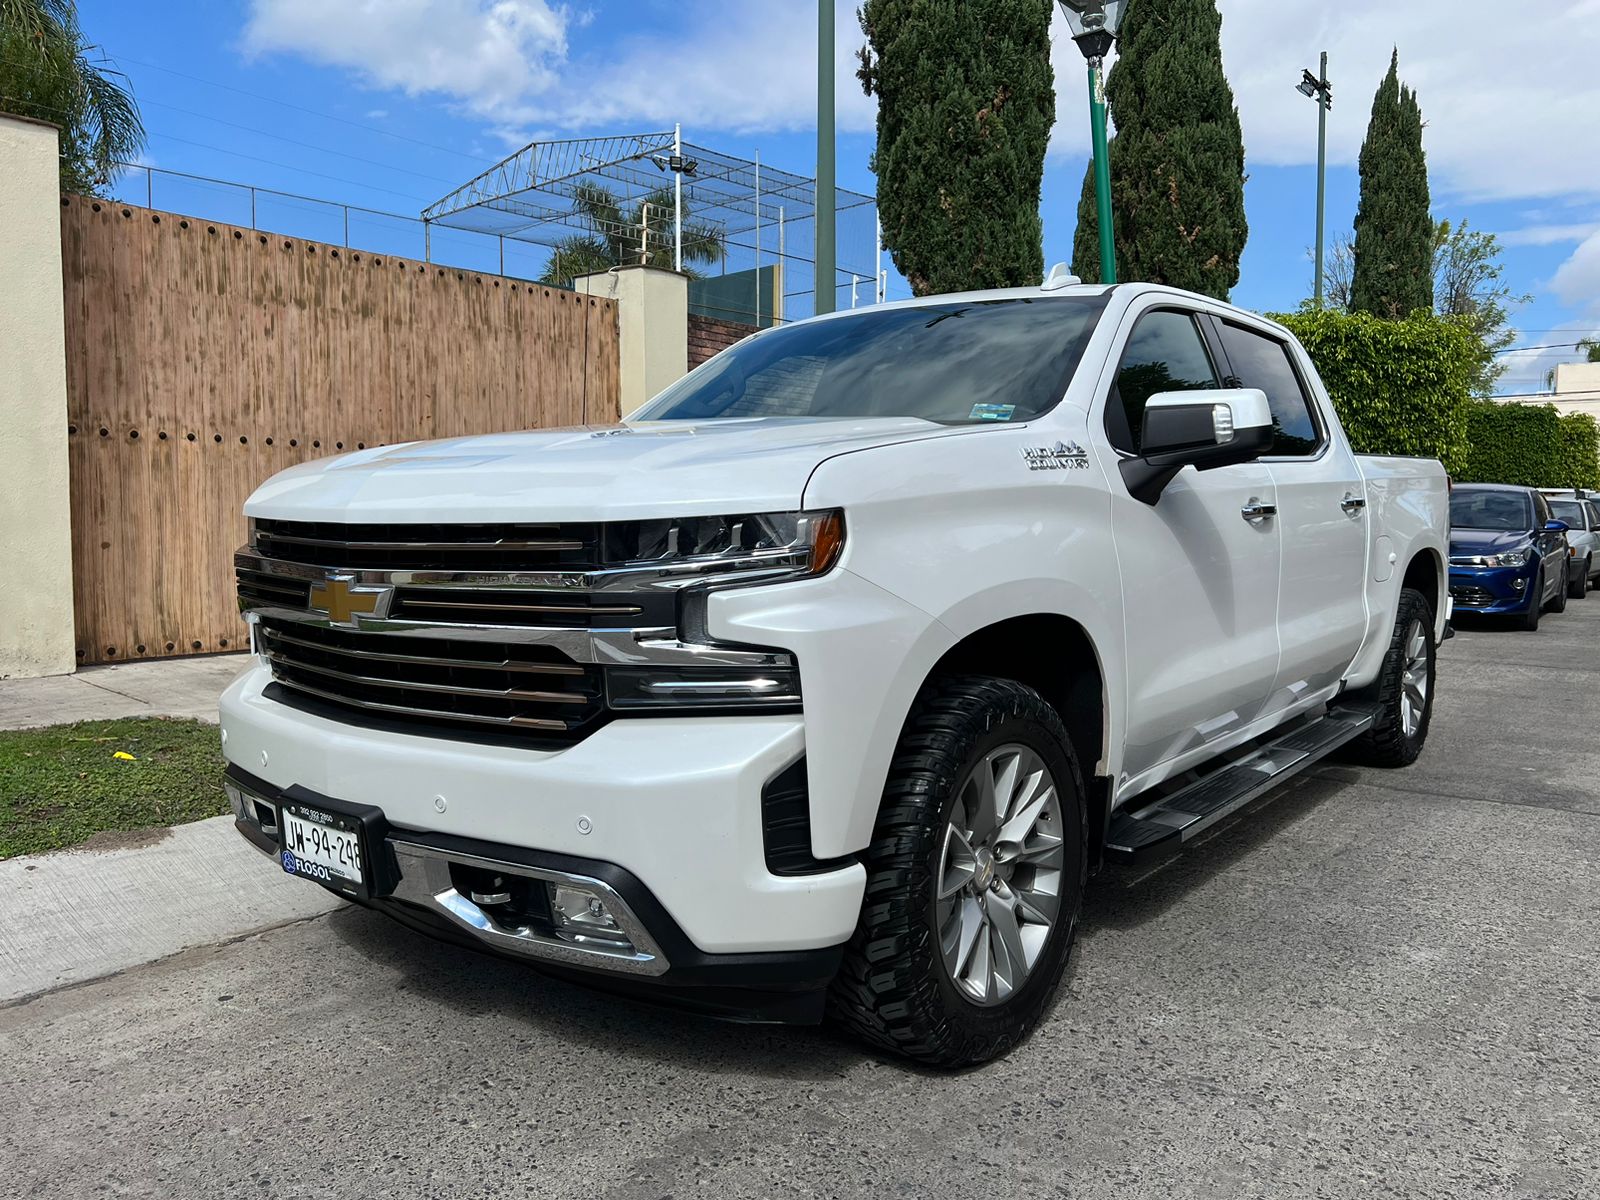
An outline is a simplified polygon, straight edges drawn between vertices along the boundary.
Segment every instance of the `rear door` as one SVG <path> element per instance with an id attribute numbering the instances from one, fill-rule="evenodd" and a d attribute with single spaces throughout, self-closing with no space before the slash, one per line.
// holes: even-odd
<path id="1" fill-rule="evenodd" d="M 1127 732 L 1121 786 L 1138 776 L 1243 727 L 1259 716 L 1277 671 L 1278 522 L 1271 517 L 1248 519 L 1244 509 L 1276 503 L 1271 470 L 1253 463 L 1203 472 L 1185 467 L 1153 507 L 1128 495 L 1114 461 L 1137 453 L 1145 404 L 1157 392 L 1219 387 L 1223 373 L 1201 330 L 1199 314 L 1160 296 L 1134 304 L 1121 331 L 1121 349 L 1103 403 L 1103 420 L 1090 422 L 1090 435 L 1107 467 L 1113 525 L 1121 578 L 1127 651 Z"/>
<path id="2" fill-rule="evenodd" d="M 1279 664 L 1267 711 L 1280 711 L 1338 685 L 1362 644 L 1367 625 L 1367 564 L 1369 536 L 1364 482 L 1346 440 L 1333 434 L 1312 394 L 1311 369 L 1291 342 L 1265 328 L 1218 317 L 1215 326 L 1230 368 L 1226 386 L 1256 388 L 1266 392 L 1274 419 L 1275 444 L 1267 459 L 1276 487 L 1282 549 L 1278 604 Z"/>

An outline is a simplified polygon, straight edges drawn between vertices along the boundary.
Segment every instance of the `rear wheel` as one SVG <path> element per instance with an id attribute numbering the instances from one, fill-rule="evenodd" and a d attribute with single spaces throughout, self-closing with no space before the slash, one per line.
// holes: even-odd
<path id="1" fill-rule="evenodd" d="M 1584 599 L 1588 594 L 1590 583 L 1591 560 L 1587 558 L 1580 563 L 1577 575 L 1569 580 L 1568 595 L 1571 599 Z"/>
<path id="2" fill-rule="evenodd" d="M 1349 757 L 1368 765 L 1392 768 L 1408 766 L 1417 759 L 1425 743 L 1431 719 L 1436 663 L 1433 633 L 1434 613 L 1426 598 L 1414 589 L 1402 591 L 1392 638 L 1377 682 L 1357 698 L 1376 702 L 1379 714 L 1371 728 L 1350 745 Z"/>
<path id="3" fill-rule="evenodd" d="M 930 1064 L 953 1067 L 983 1062 L 1007 1051 L 1030 1031 L 1059 983 L 1075 933 L 1086 874 L 1084 792 L 1073 752 L 1059 715 L 1038 693 L 1012 680 L 953 676 L 927 687 L 907 722 L 893 762 L 872 842 L 864 856 L 868 878 L 861 919 L 829 998 L 833 1018 L 876 1045 Z"/>

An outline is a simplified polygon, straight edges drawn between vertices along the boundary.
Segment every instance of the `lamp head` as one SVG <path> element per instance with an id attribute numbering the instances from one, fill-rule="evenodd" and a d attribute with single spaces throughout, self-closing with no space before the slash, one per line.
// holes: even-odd
<path id="1" fill-rule="evenodd" d="M 1088 59 L 1102 58 L 1109 52 L 1119 33 L 1129 0 L 1058 0 L 1076 42 Z"/>

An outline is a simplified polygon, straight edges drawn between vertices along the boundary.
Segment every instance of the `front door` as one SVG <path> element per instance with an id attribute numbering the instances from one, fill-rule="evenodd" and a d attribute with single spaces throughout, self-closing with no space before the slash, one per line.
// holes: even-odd
<path id="1" fill-rule="evenodd" d="M 1091 421 L 1091 434 L 1110 467 L 1111 509 L 1123 593 L 1128 685 L 1125 752 L 1118 788 L 1172 760 L 1242 728 L 1260 716 L 1278 668 L 1277 601 L 1280 554 L 1276 490 L 1269 467 L 1251 463 L 1204 472 L 1185 467 L 1153 507 L 1131 497 L 1122 486 L 1114 459 L 1137 453 L 1145 403 L 1154 393 L 1219 387 L 1222 375 L 1192 312 L 1172 307 L 1134 309 L 1101 422 Z"/>

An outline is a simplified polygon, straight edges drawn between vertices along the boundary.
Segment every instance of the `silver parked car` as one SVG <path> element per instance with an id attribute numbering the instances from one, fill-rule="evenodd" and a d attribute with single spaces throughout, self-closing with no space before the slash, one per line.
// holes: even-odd
<path id="1" fill-rule="evenodd" d="M 1592 581 L 1600 574 L 1600 507 L 1590 493 L 1575 493 L 1570 490 L 1545 490 L 1553 517 L 1568 526 L 1569 557 L 1568 597 L 1580 599 L 1586 596 Z"/>

